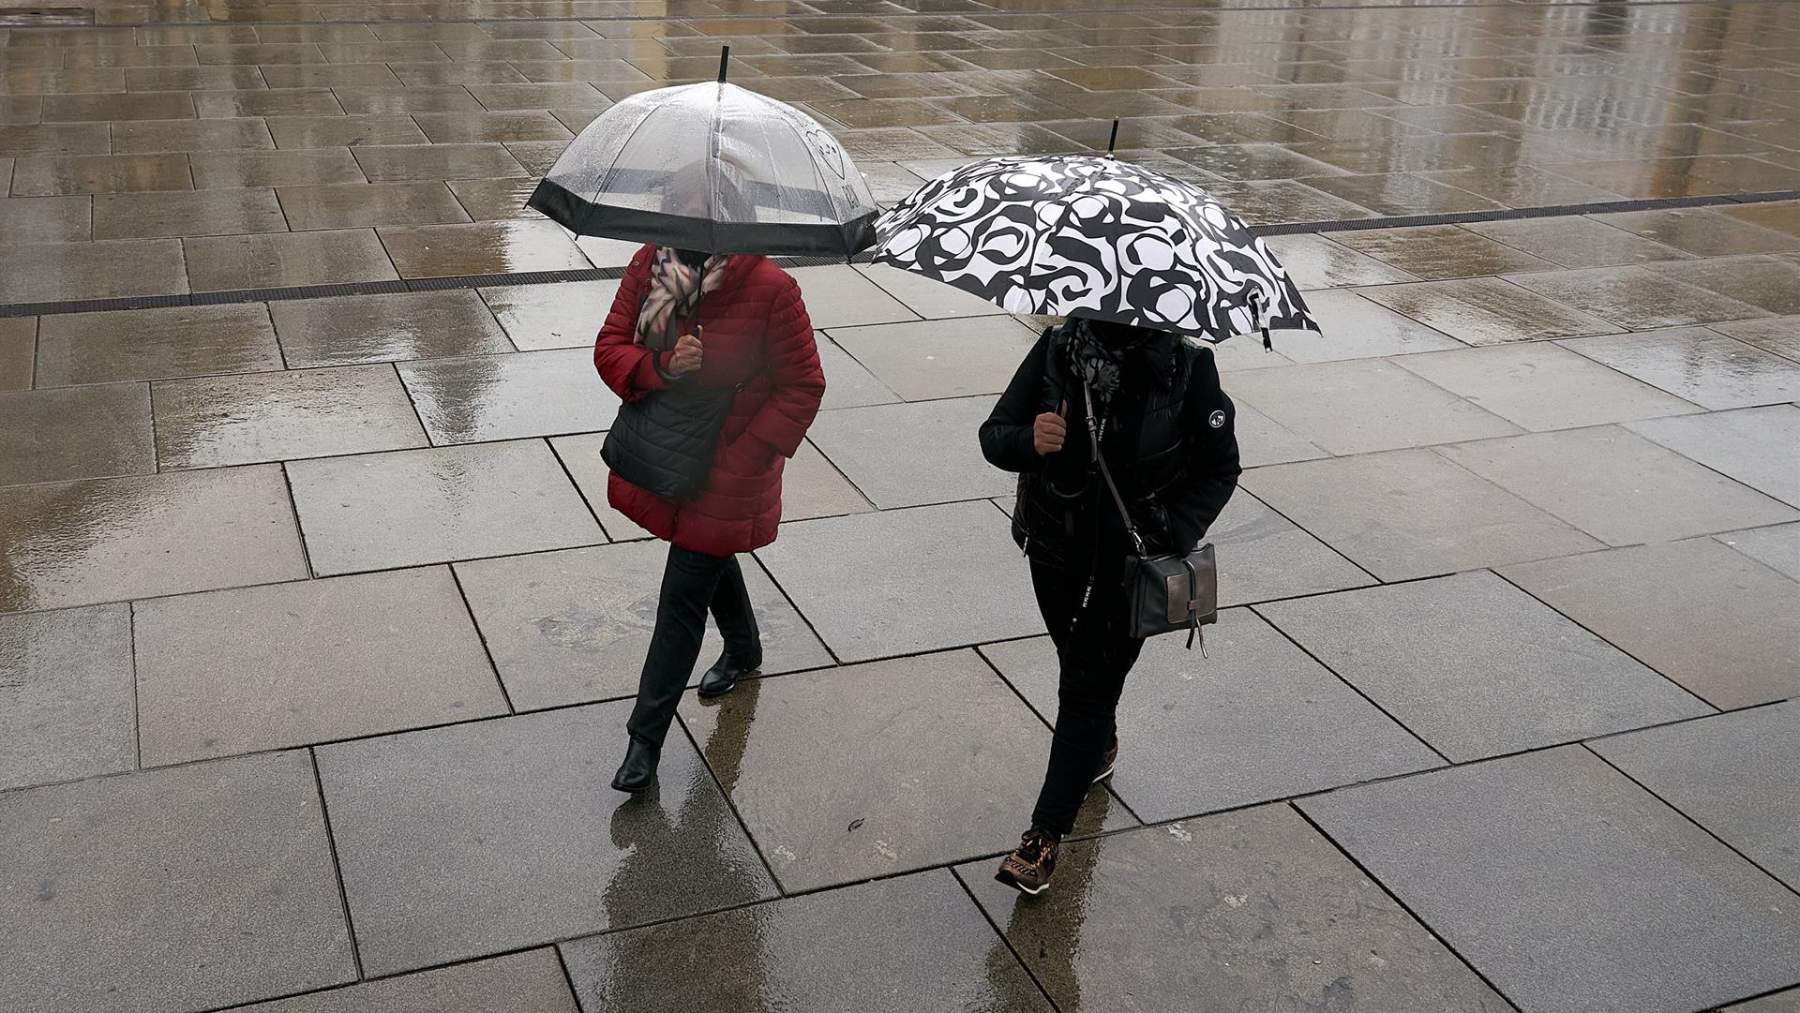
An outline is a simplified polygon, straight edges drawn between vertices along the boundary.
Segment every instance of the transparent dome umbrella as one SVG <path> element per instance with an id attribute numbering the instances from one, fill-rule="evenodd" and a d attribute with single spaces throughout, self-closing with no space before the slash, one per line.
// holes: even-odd
<path id="1" fill-rule="evenodd" d="M 877 207 L 863 177 L 830 132 L 796 108 L 726 82 L 724 54 L 718 81 L 639 92 L 607 109 L 571 142 L 533 193 L 527 204 L 575 233 L 719 253 L 849 257 L 873 243 Z"/>
<path id="2" fill-rule="evenodd" d="M 1065 316 L 1075 314 L 1178 333 L 1215 342 L 1260 329 L 1267 345 L 1269 328 L 1320 329 L 1280 263 L 1242 221 L 1202 188 L 1108 156 L 1005 156 L 971 163 L 926 183 L 878 220 L 880 243 L 873 259 L 962 288 L 1014 313 Z"/>

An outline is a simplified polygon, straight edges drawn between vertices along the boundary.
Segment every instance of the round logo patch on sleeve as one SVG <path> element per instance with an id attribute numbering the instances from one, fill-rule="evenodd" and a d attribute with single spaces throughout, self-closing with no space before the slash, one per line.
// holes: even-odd
<path id="1" fill-rule="evenodd" d="M 1212 428 L 1217 429 L 1222 428 L 1226 421 L 1226 413 L 1222 410 L 1216 410 L 1210 414 L 1208 420 L 1209 424 Z"/>

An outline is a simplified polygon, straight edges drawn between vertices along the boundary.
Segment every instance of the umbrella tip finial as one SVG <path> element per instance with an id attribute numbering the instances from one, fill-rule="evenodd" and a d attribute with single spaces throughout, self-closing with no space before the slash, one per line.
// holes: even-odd
<path id="1" fill-rule="evenodd" d="M 1115 117 L 1112 122 L 1111 131 L 1108 144 L 1107 152 L 1109 156 L 1114 153 L 1119 131 L 1120 123 L 1120 119 Z"/>
<path id="2" fill-rule="evenodd" d="M 726 82 L 727 78 L 727 71 L 730 49 L 729 45 L 721 46 L 721 52 L 718 75 L 718 83 L 722 84 Z"/>

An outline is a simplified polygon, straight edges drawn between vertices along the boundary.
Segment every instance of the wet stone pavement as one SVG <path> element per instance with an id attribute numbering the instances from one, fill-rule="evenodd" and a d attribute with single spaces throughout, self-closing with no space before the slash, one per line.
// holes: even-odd
<path id="1" fill-rule="evenodd" d="M 1800 9 L 1789 2 L 1342 3 L 1044 0 L 421 0 L 379 3 L 103 0 L 45 16 L 0 9 L 0 1008 L 8 1013 L 858 1011 L 1795 1012 L 1800 1000 Z M 1089 796 L 1048 896 L 1024 902 L 989 877 L 1027 818 L 1055 719 L 1055 663 L 1007 529 L 1012 484 L 981 461 L 972 433 L 1039 326 L 936 283 L 869 265 L 797 266 L 830 384 L 822 416 L 787 472 L 786 524 L 745 569 L 770 650 L 766 675 L 716 704 L 685 699 L 655 793 L 630 803 L 607 787 L 653 615 L 662 547 L 606 506 L 599 444 L 616 411 L 585 351 L 631 247 L 568 235 L 521 207 L 536 179 L 594 114 L 637 90 L 709 77 L 725 43 L 739 83 L 803 106 L 837 133 L 885 202 L 974 157 L 1101 148 L 1117 115 L 1122 156 L 1203 184 L 1264 229 L 1328 330 L 1218 348 L 1248 470 L 1216 528 L 1225 605 L 1205 658 L 1153 641 L 1121 702 L 1118 774 Z"/>

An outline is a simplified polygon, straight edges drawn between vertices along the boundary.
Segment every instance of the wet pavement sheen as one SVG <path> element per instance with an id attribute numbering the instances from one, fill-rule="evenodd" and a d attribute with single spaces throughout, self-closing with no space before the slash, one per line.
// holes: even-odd
<path id="1" fill-rule="evenodd" d="M 1793 716 L 1800 680 L 1800 5 L 1754 0 L 1462 4 L 1041 0 L 590 0 L 341 4 L 97 1 L 85 26 L 0 25 L 0 853 L 14 859 L 0 899 L 0 1008 L 31 1013 L 650 1010 L 1141 1011 L 1180 1009 L 1787 1011 L 1800 993 L 1793 927 Z M 795 267 L 829 385 L 818 421 L 785 471 L 780 538 L 741 560 L 765 641 L 763 672 L 720 701 L 683 700 L 654 791 L 633 801 L 607 788 L 653 621 L 665 546 L 610 506 L 601 447 L 620 405 L 594 376 L 590 346 L 619 288 L 612 278 L 544 284 L 527 272 L 622 268 L 636 245 L 568 234 L 523 205 L 574 133 L 630 94 L 713 77 L 728 43 L 731 79 L 816 115 L 888 204 L 976 157 L 1104 151 L 1118 116 L 1118 156 L 1204 187 L 1259 227 L 1325 328 L 1216 347 L 1246 473 L 1214 529 L 1224 610 L 1202 653 L 1155 639 L 1124 687 L 1117 772 L 1090 793 L 1047 896 L 1025 901 L 990 877 L 1026 825 L 1057 715 L 1056 666 L 1009 523 L 1015 484 L 980 459 L 974 432 L 1043 325 L 918 276 L 861 264 Z"/>

